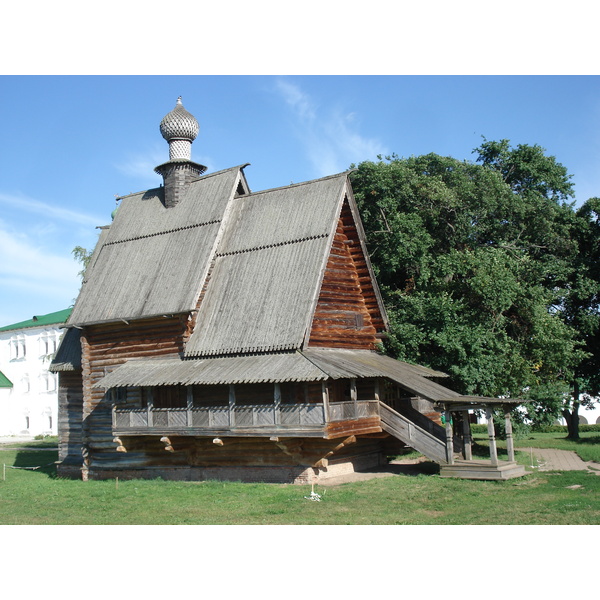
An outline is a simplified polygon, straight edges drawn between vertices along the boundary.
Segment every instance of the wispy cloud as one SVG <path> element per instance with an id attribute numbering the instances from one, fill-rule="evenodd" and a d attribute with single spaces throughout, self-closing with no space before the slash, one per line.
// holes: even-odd
<path id="1" fill-rule="evenodd" d="M 363 136 L 359 131 L 359 125 L 355 113 L 344 111 L 338 106 L 322 110 L 310 95 L 303 91 L 299 86 L 284 79 L 278 79 L 275 88 L 288 106 L 296 122 L 296 135 L 304 145 L 309 159 L 319 177 L 342 171 L 348 168 L 350 164 L 370 159 L 375 159 L 377 155 L 390 153 L 379 140 Z"/>
<path id="2" fill-rule="evenodd" d="M 104 222 L 105 218 L 71 210 L 24 196 L 0 193 L 0 204 L 6 205 L 16 209 L 43 216 L 47 219 L 56 219 L 79 225 L 88 226 L 95 226 L 99 223 Z"/>
<path id="3" fill-rule="evenodd" d="M 148 152 L 142 153 L 130 154 L 126 159 L 115 164 L 115 167 L 123 174 L 130 177 L 147 180 L 149 176 L 153 176 L 154 168 L 168 160 L 168 153 L 165 153 L 165 146 L 156 144 Z M 156 175 L 157 179 L 160 176 Z"/>
<path id="4" fill-rule="evenodd" d="M 79 286 L 78 274 L 80 267 L 73 258 L 57 254 L 47 247 L 40 245 L 26 233 L 17 233 L 7 228 L 0 221 L 0 255 L 2 259 L 0 263 L 0 288 L 10 291 L 10 296 L 16 302 L 20 302 L 19 298 L 29 296 L 42 307 L 48 304 L 47 300 L 51 298 L 63 303 L 68 304 L 76 294 Z"/>

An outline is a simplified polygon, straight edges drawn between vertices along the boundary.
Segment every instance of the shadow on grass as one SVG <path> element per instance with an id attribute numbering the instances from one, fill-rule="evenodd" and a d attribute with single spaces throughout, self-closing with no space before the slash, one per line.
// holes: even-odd
<path id="1" fill-rule="evenodd" d="M 600 436 L 596 436 L 592 437 L 584 437 L 586 438 L 581 437 L 577 440 L 571 440 L 579 444 L 596 445 L 600 445 Z M 569 438 L 564 438 L 567 439 Z"/>
<path id="2" fill-rule="evenodd" d="M 472 447 L 472 453 L 474 457 L 485 459 L 490 459 L 490 453 L 489 446 L 487 445 L 478 444 L 477 442 L 473 442 Z M 497 455 L 499 459 L 508 458 L 508 454 L 506 449 L 501 447 L 497 447 Z"/>
<path id="3" fill-rule="evenodd" d="M 53 479 L 57 478 L 56 469 L 56 462 L 58 459 L 58 451 L 54 449 L 36 448 L 25 448 L 21 449 L 17 449 L 15 459 L 12 465 L 13 468 L 30 471 L 34 473 L 42 474 Z"/>

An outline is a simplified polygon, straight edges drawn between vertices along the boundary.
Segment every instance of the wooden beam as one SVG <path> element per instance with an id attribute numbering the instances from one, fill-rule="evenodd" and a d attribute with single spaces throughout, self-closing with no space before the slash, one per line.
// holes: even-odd
<path id="1" fill-rule="evenodd" d="M 329 395 L 328 391 L 327 382 L 323 380 L 322 385 L 322 397 L 323 403 L 324 419 L 324 423 L 329 423 Z"/>
<path id="2" fill-rule="evenodd" d="M 486 413 L 489 443 L 491 464 L 494 465 L 498 465 L 498 459 L 496 443 L 495 436 L 495 432 L 493 420 L 493 412 L 489 405 L 486 409 Z"/>
<path id="3" fill-rule="evenodd" d="M 451 465 L 454 464 L 454 455 L 453 432 L 450 411 L 446 409 L 444 412 L 445 416 L 446 443 L 446 457 L 447 463 Z"/>
<path id="4" fill-rule="evenodd" d="M 463 427 L 463 453 L 465 460 L 472 460 L 472 442 L 470 425 L 469 418 L 469 414 L 468 410 L 462 411 Z"/>
<path id="5" fill-rule="evenodd" d="M 171 452 L 175 451 L 173 447 L 169 438 L 165 436 L 164 436 L 160 438 L 160 440 L 164 445 L 165 443 L 165 451 Z"/>
<path id="6" fill-rule="evenodd" d="M 235 387 L 232 383 L 229 386 L 229 426 L 231 427 L 235 426 Z"/>
<path id="7" fill-rule="evenodd" d="M 504 412 L 505 420 L 506 443 L 508 458 L 509 461 L 515 461 L 514 448 L 514 444 L 512 430 L 512 423 L 511 419 L 510 410 L 505 408 L 505 414 Z"/>
<path id="8" fill-rule="evenodd" d="M 275 425 L 279 425 L 281 421 L 280 417 L 281 395 L 281 388 L 280 383 L 274 383 L 274 421 Z"/>

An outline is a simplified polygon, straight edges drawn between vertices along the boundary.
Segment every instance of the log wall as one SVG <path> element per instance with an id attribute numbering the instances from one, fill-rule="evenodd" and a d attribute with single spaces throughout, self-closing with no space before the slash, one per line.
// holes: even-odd
<path id="1" fill-rule="evenodd" d="M 188 330 L 188 319 L 184 316 L 173 316 L 138 321 L 95 325 L 86 327 L 81 336 L 82 350 L 83 390 L 83 444 L 84 462 L 83 477 L 87 477 L 86 471 L 96 455 L 102 460 L 110 460 L 110 455 L 117 447 L 112 434 L 112 397 L 102 389 L 94 389 L 93 385 L 106 374 L 129 359 L 141 357 L 145 358 L 178 356 L 183 350 L 184 339 Z"/>
<path id="2" fill-rule="evenodd" d="M 68 477 L 79 477 L 83 459 L 82 454 L 82 405 L 83 399 L 81 371 L 65 371 L 59 373 L 58 408 L 58 420 L 57 424 L 59 441 L 58 446 L 58 454 L 59 462 L 57 470 L 59 476 Z"/>
<path id="3" fill-rule="evenodd" d="M 384 331 L 385 327 L 378 305 L 372 282 L 353 217 L 347 202 L 345 202 L 338 224 L 324 276 L 316 308 L 308 343 L 308 347 L 320 347 L 374 350 L 378 342 L 377 333 Z"/>
<path id="4" fill-rule="evenodd" d="M 156 478 L 188 480 L 218 479 L 227 480 L 301 483 L 337 475 L 343 472 L 351 472 L 355 469 L 373 467 L 384 462 L 382 439 L 375 438 L 358 438 L 351 435 L 333 440 L 314 439 L 222 438 L 217 445 L 209 438 L 169 437 L 168 442 L 155 436 L 122 438 L 122 442 L 126 452 L 106 452 L 92 454 L 89 464 L 89 477 L 95 479 L 118 478 Z"/>

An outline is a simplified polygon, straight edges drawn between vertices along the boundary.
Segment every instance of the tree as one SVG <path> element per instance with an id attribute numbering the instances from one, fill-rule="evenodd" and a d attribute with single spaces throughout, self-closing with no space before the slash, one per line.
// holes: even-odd
<path id="1" fill-rule="evenodd" d="M 92 251 L 89 251 L 84 248 L 80 246 L 76 246 L 72 251 L 72 253 L 76 261 L 81 263 L 83 269 L 77 275 L 83 280 L 85 276 L 85 273 L 91 259 Z"/>
<path id="2" fill-rule="evenodd" d="M 568 427 L 568 438 L 579 439 L 579 418 L 578 411 L 581 406 L 593 406 L 595 396 L 600 395 L 600 342 L 599 338 L 600 328 L 600 198 L 590 198 L 576 213 L 578 225 L 574 233 L 579 249 L 575 262 L 575 266 L 569 284 L 569 294 L 566 296 L 562 312 L 566 322 L 577 330 L 586 355 L 577 367 L 571 385 L 571 389 L 562 408 L 562 412 Z"/>
<path id="3" fill-rule="evenodd" d="M 423 364 L 448 372 L 455 390 L 467 394 L 521 397 L 528 388 L 533 398 L 541 388 L 558 387 L 571 379 L 582 355 L 577 346 L 577 333 L 556 308 L 564 303 L 564 288 L 572 273 L 571 261 L 577 246 L 572 241 L 573 209 L 565 202 L 572 192 L 565 169 L 551 157 L 544 157 L 542 148 L 522 146 L 513 151 L 507 142 L 485 142 L 480 151 L 479 164 L 431 154 L 403 159 L 396 156 L 360 163 L 351 177 L 367 235 L 369 251 L 390 314 L 391 333 L 385 347 L 389 353 L 404 360 Z"/>

